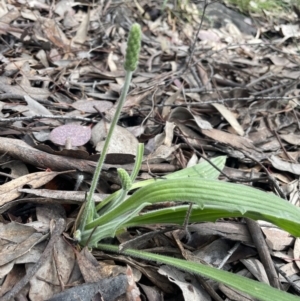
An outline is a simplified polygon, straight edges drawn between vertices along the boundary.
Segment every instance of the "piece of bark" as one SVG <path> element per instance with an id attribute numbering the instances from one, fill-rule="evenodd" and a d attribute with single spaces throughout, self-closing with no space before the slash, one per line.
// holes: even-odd
<path id="1" fill-rule="evenodd" d="M 80 159 L 76 159 L 69 157 L 58 156 L 41 151 L 34 148 L 22 141 L 18 139 L 4 138 L 0 136 L 0 153 L 6 154 L 14 158 L 22 161 L 31 165 L 44 169 L 50 168 L 53 171 L 62 171 L 73 170 L 73 169 L 92 174 L 94 173 L 96 162 L 88 160 Z M 178 166 L 167 164 L 143 164 L 141 167 L 141 171 L 163 172 L 163 173 L 172 172 L 178 169 Z M 107 171 L 112 168 L 117 168 L 121 167 L 128 171 L 132 171 L 133 167 L 133 164 L 119 165 L 104 164 L 102 169 Z"/>
<path id="2" fill-rule="evenodd" d="M 37 167 L 45 169 L 49 168 L 54 171 L 62 171 L 71 170 L 75 169 L 80 171 L 92 174 L 94 171 L 96 163 L 92 161 L 71 158 L 67 157 L 63 157 L 49 154 L 38 150 L 30 146 L 21 140 L 17 139 L 4 138 L 0 137 L 0 153 L 4 153 L 12 157 Z"/>

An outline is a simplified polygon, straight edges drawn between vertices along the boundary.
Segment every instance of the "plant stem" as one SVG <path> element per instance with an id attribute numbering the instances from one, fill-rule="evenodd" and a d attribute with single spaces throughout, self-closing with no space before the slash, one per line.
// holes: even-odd
<path id="1" fill-rule="evenodd" d="M 83 216 L 82 224 L 80 226 L 81 230 L 83 230 L 86 224 L 90 222 L 90 220 L 93 216 L 94 210 L 91 210 L 92 206 L 93 198 L 100 176 L 101 172 L 106 156 L 113 133 L 119 119 L 123 105 L 124 105 L 125 101 L 129 88 L 133 72 L 131 71 L 126 71 L 124 87 L 123 87 L 121 95 L 112 122 L 111 122 L 107 137 L 105 141 L 101 155 L 97 163 L 93 177 L 90 189 L 87 195 L 87 202 L 85 208 Z M 89 215 L 88 219 L 86 217 Z"/>
<path id="2" fill-rule="evenodd" d="M 86 202 L 83 207 L 82 214 L 79 214 L 78 219 L 79 228 L 74 232 L 75 237 L 80 240 L 81 234 L 85 230 L 85 226 L 91 222 L 94 218 L 99 217 L 96 212 L 96 208 L 94 203 L 93 198 L 101 173 L 102 169 L 106 156 L 114 130 L 116 126 L 129 89 L 130 84 L 133 73 L 137 67 L 141 45 L 141 29 L 139 24 L 135 23 L 131 27 L 129 34 L 127 43 L 127 47 L 125 57 L 124 68 L 126 72 L 125 77 L 125 81 L 119 101 L 112 121 L 107 135 L 101 155 L 97 163 L 89 192 L 87 193 Z M 131 180 L 126 172 L 125 176 L 128 176 L 127 182 L 131 185 Z"/>

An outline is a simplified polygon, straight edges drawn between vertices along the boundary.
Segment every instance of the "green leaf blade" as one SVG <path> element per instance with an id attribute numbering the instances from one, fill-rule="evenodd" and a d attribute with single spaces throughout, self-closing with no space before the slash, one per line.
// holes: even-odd
<path id="1" fill-rule="evenodd" d="M 191 202 L 197 204 L 199 208 L 221 210 L 234 213 L 239 212 L 239 216 L 268 221 L 282 228 L 295 236 L 300 236 L 300 209 L 294 206 L 274 195 L 243 185 L 236 184 L 206 179 L 192 178 L 185 179 L 187 180 L 177 179 L 160 181 L 149 185 L 142 188 L 137 191 L 119 206 L 98 219 L 104 222 L 110 220 L 115 216 L 125 213 L 135 208 L 145 202 L 153 204 L 168 201 Z M 95 221 L 87 225 L 87 228 L 91 228 L 96 225 Z"/>
<path id="2" fill-rule="evenodd" d="M 122 251 L 122 254 L 139 258 L 146 260 L 154 261 L 181 269 L 182 270 L 215 280 L 247 294 L 261 301 L 300 301 L 299 297 L 290 294 L 271 287 L 266 284 L 221 270 L 194 262 L 191 262 L 184 260 L 146 252 L 138 250 L 126 249 L 128 250 Z M 98 244 L 98 247 L 102 250 L 113 252 L 118 252 L 118 247 L 104 244 Z"/>

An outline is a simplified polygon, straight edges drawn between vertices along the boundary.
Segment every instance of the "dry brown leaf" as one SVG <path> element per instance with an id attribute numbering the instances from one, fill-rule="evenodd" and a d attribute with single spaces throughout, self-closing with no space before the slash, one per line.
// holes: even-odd
<path id="1" fill-rule="evenodd" d="M 300 238 L 296 238 L 295 241 L 294 247 L 293 249 L 293 253 L 295 260 L 296 258 L 295 262 L 299 269 L 300 269 L 300 259 L 299 261 L 300 257 Z"/>
<path id="2" fill-rule="evenodd" d="M 208 29 L 210 30 L 201 30 L 200 29 L 199 34 L 198 36 L 200 40 L 204 41 L 219 42 L 221 41 L 219 37 L 213 29 Z"/>
<path id="3" fill-rule="evenodd" d="M 44 34 L 46 38 L 52 42 L 55 45 L 60 48 L 62 48 L 67 51 L 69 50 L 71 42 L 70 41 L 59 27 L 54 19 L 51 19 L 40 17 L 38 21 L 39 21 L 40 27 Z"/>
<path id="4" fill-rule="evenodd" d="M 263 232 L 266 237 L 266 242 L 271 250 L 278 251 L 284 250 L 288 248 L 294 242 L 294 238 L 288 233 L 287 232 L 280 229 L 263 227 L 262 230 Z"/>
<path id="5" fill-rule="evenodd" d="M 136 154 L 138 143 L 138 141 L 127 129 L 120 126 L 116 126 L 110 142 L 110 145 L 107 153 L 106 162 L 113 162 L 117 164 L 127 163 L 131 162 Z M 93 127 L 92 132 L 92 136 L 91 140 L 96 147 L 97 152 L 101 152 L 103 148 L 105 139 L 107 136 L 108 131 L 111 125 L 103 120 L 101 120 L 98 124 Z"/>
<path id="6" fill-rule="evenodd" d="M 89 251 L 85 247 L 80 253 L 76 252 L 77 263 L 84 279 L 86 283 L 91 282 L 96 282 L 107 277 L 109 276 L 104 274 L 100 265 L 97 261 L 93 256 L 92 254 L 88 254 Z"/>
<path id="7" fill-rule="evenodd" d="M 248 258 L 250 259 L 242 259 L 240 260 L 255 277 L 257 279 L 261 282 L 263 282 L 269 284 L 268 276 L 267 275 L 264 267 L 261 262 L 257 259 L 253 258 Z"/>
<path id="8" fill-rule="evenodd" d="M 90 283 L 77 285 L 71 288 L 65 290 L 60 293 L 53 296 L 54 297 L 46 300 L 51 301 L 57 301 L 90 300 L 94 300 L 94 298 L 99 301 L 101 297 L 101 299 L 106 301 L 110 301 L 121 300 L 117 298 L 126 293 L 127 285 L 128 287 L 127 278 L 125 275 L 119 275 L 119 276 L 101 280 L 95 283 Z"/>
<path id="9" fill-rule="evenodd" d="M 0 267 L 0 274 L 1 278 L 5 278 L 5 276 L 9 277 L 10 274 L 13 269 L 16 265 L 15 266 L 15 261 L 11 261 L 1 266 Z M 2 290 L 3 286 L 1 286 L 1 288 L 0 297 L 2 294 Z M 12 288 L 11 286 L 9 290 Z M 4 292 L 3 293 L 4 295 Z"/>
<path id="10" fill-rule="evenodd" d="M 165 106 L 164 106 L 161 114 L 163 119 L 166 120 L 168 117 L 171 111 L 171 107 L 170 105 L 174 104 L 180 94 L 181 94 L 182 90 L 181 88 L 174 93 L 164 102 Z"/>
<path id="11" fill-rule="evenodd" d="M 130 266 L 128 265 L 127 264 L 126 274 L 128 282 L 128 285 L 126 293 L 127 301 L 141 301 L 140 295 L 140 291 L 136 283 L 136 280 L 134 279 L 134 275 L 132 270 Z"/>
<path id="12" fill-rule="evenodd" d="M 280 270 L 284 272 L 288 277 L 294 276 L 294 274 L 297 278 L 292 280 L 295 281 L 297 279 L 299 282 L 300 277 L 297 275 L 300 271 L 297 265 L 296 264 L 297 261 L 293 262 L 291 262 L 284 265 L 280 267 Z"/>
<path id="13" fill-rule="evenodd" d="M 19 243 L 9 243 L 7 244 L 3 247 L 1 247 L 0 256 L 1 254 L 0 261 L 0 266 L 4 265 L 10 262 L 15 260 L 19 257 L 20 257 L 26 253 L 37 244 L 44 240 L 48 237 L 48 235 L 44 235 L 40 233 L 34 233 L 28 237 L 27 238 L 27 239 Z"/>
<path id="14" fill-rule="evenodd" d="M 71 106 L 80 111 L 86 113 L 90 113 L 105 112 L 110 109 L 113 105 L 113 103 L 108 101 L 100 100 L 101 101 L 95 100 L 81 100 L 74 102 Z"/>
<path id="15" fill-rule="evenodd" d="M 78 44 L 82 44 L 86 41 L 87 37 L 88 28 L 90 20 L 90 6 L 88 6 L 88 11 L 85 15 L 78 29 L 77 30 L 75 37 L 72 40 L 72 41 L 75 45 L 77 42 Z"/>
<path id="16" fill-rule="evenodd" d="M 281 134 L 280 137 L 284 140 L 290 144 L 295 145 L 300 145 L 300 135 L 298 134 L 292 133 L 288 133 L 290 134 Z"/>
<path id="17" fill-rule="evenodd" d="M 201 260 L 209 264 L 214 264 L 212 265 L 218 266 L 223 260 L 227 255 L 231 247 L 231 242 L 227 240 L 221 238 L 216 240 L 215 240 L 202 248 L 193 252 L 194 255 Z"/>
<path id="18" fill-rule="evenodd" d="M 60 174 L 59 172 L 35 172 L 37 173 L 32 173 L 18 178 L 11 181 L 0 186 L 0 208 L 5 205 L 6 205 L 21 195 L 19 191 L 20 188 L 23 188 L 23 186 L 28 185 L 32 187 L 33 188 L 37 188 L 47 183 L 51 180 L 56 176 Z"/>
<path id="19" fill-rule="evenodd" d="M 75 257 L 74 252 L 70 244 L 68 243 L 60 236 L 55 244 L 53 251 L 53 255 L 47 259 L 35 275 L 31 278 L 30 283 L 30 287 L 29 296 L 31 300 L 46 300 L 62 290 L 61 284 L 68 284 L 71 274 L 74 269 L 75 261 Z M 31 265 L 27 264 L 27 269 L 30 269 Z"/>
<path id="20" fill-rule="evenodd" d="M 272 155 L 269 159 L 270 163 L 271 161 L 272 166 L 279 170 L 286 171 L 290 172 L 296 175 L 300 175 L 300 164 L 296 163 L 292 163 L 285 161 L 281 159 L 277 156 Z"/>
<path id="21" fill-rule="evenodd" d="M 225 132 L 220 130 L 215 129 L 211 129 L 205 130 L 207 129 L 202 129 L 201 132 L 208 137 L 209 137 L 217 141 L 233 147 L 238 150 L 239 149 L 246 151 L 252 150 L 256 150 L 256 149 L 252 143 L 253 142 L 249 139 L 228 133 Z"/>
<path id="22" fill-rule="evenodd" d="M 115 62 L 114 61 L 114 56 L 113 52 L 110 52 L 107 59 L 107 63 L 109 67 L 110 71 L 117 71 L 118 68 Z"/>
<path id="23" fill-rule="evenodd" d="M 28 239 L 31 235 L 35 233 L 36 231 L 33 227 L 27 226 L 19 223 L 13 222 L 11 222 L 7 224 L 0 223 L 0 238 L 5 241 L 8 242 L 19 243 Z"/>
<path id="24" fill-rule="evenodd" d="M 223 284 L 219 284 L 218 288 L 222 291 L 221 292 L 225 294 L 229 299 L 230 300 L 247 301 L 256 301 L 256 300 L 252 298 L 248 295 L 232 288 L 224 285 Z M 242 274 L 240 274 L 243 276 L 246 276 Z M 237 274 L 239 274 L 238 272 Z"/>
<path id="25" fill-rule="evenodd" d="M 222 104 L 213 103 L 212 105 L 218 110 L 221 114 L 229 123 L 238 135 L 243 136 L 244 136 L 244 131 L 243 129 L 236 119 L 233 113 L 229 110 Z"/>
<path id="26" fill-rule="evenodd" d="M 24 96 L 32 97 L 33 97 L 39 100 L 39 99 L 43 99 L 43 100 L 49 97 L 52 93 L 47 89 L 37 88 L 29 86 L 13 86 L 11 83 L 11 79 L 2 76 L 1 78 L 0 76 L 0 88 L 3 92 L 20 95 Z"/>
<path id="27" fill-rule="evenodd" d="M 286 38 L 295 37 L 299 37 L 299 25 L 297 24 L 282 24 L 278 26 L 275 26 L 275 29 L 281 32 L 282 35 Z"/>
<path id="28" fill-rule="evenodd" d="M 170 147 L 167 146 L 162 144 L 157 147 L 154 152 L 147 156 L 146 162 L 150 164 L 158 163 L 166 161 L 171 161 L 173 158 L 172 153 L 173 155 L 174 151 L 180 147 L 180 145 L 174 145 Z"/>
<path id="29" fill-rule="evenodd" d="M 165 135 L 164 144 L 169 147 L 171 147 L 174 135 L 174 131 L 175 125 L 173 122 L 170 122 L 166 121 L 165 128 Z"/>
<path id="30" fill-rule="evenodd" d="M 5 278 L 5 279 L 1 286 L 1 291 L 0 296 L 2 296 L 13 288 L 13 286 L 21 280 L 25 274 L 25 269 L 20 265 L 14 265 L 13 269 L 10 272 Z M 1 271 L 0 273 L 1 275 Z"/>
<path id="31" fill-rule="evenodd" d="M 208 222 L 194 225 L 190 225 L 189 228 L 190 231 L 199 233 L 199 235 L 204 236 L 217 235 L 227 239 L 238 241 L 241 241 L 245 243 L 251 243 L 253 242 L 251 236 L 247 227 L 245 224 L 229 222 L 219 222 L 215 223 Z"/>
<path id="32" fill-rule="evenodd" d="M 176 268 L 164 265 L 159 268 L 158 272 L 162 275 L 167 276 L 170 281 L 174 283 L 181 289 L 183 294 L 184 300 L 189 301 L 189 300 L 198 301 L 210 301 L 211 299 L 207 292 L 205 291 L 192 275 L 190 275 L 187 273 L 180 271 Z"/>
<path id="33" fill-rule="evenodd" d="M 31 194 L 42 197 L 46 198 L 59 200 L 63 204 L 76 204 L 81 205 L 85 200 L 86 191 L 68 191 L 62 190 L 64 191 L 45 189 L 20 189 L 17 191 L 24 193 Z M 104 199 L 110 195 L 108 194 L 100 194 L 96 193 L 95 195 L 94 193 L 94 199 L 95 203 L 99 203 L 100 202 Z"/>
<path id="34" fill-rule="evenodd" d="M 183 125 L 198 129 L 212 129 L 212 125 L 206 120 L 192 113 L 192 112 L 185 108 L 181 107 L 176 107 L 178 108 L 173 109 L 170 114 L 168 119 L 170 122 L 174 122 L 177 126 Z"/>
<path id="35" fill-rule="evenodd" d="M 17 9 L 12 9 L 10 10 L 9 10 L 4 14 L 1 15 L 0 22 L 2 23 L 9 24 L 19 17 L 20 15 L 20 11 Z"/>

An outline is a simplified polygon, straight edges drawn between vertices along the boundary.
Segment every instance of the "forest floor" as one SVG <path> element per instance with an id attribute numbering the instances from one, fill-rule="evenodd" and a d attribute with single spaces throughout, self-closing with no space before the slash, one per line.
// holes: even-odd
<path id="1" fill-rule="evenodd" d="M 199 1 L 164 1 L 87 1 L 59 0 L 55 1 L 11 0 L 0 3 L 0 58 L 1 62 L 0 91 L 0 162 L 0 277 L 1 281 L 0 300 L 99 300 L 99 281 L 126 272 L 126 265 L 130 266 L 142 300 L 212 300 L 209 292 L 199 284 L 187 280 L 187 274 L 161 271 L 156 264 L 85 248 L 81 249 L 72 238 L 72 230 L 80 207 L 84 202 L 99 155 L 124 82 L 124 57 L 129 28 L 135 21 L 141 25 L 143 35 L 139 65 L 135 72 L 118 127 L 111 144 L 95 199 L 100 202 L 104 197 L 121 188 L 116 169 L 122 166 L 127 172 L 132 170 L 138 142 L 145 143 L 145 154 L 138 180 L 160 177 L 198 163 L 205 158 L 209 160 L 222 155 L 228 158 L 219 180 L 241 183 L 278 195 L 299 208 L 300 142 L 300 83 L 299 28 L 300 8 L 296 6 L 275 13 L 265 10 L 245 16 L 236 9 L 217 2 L 206 5 Z M 198 259 L 217 267 L 223 262 L 223 269 L 268 283 L 267 271 L 260 260 L 246 224 L 241 217 L 201 223 L 192 233 L 192 240 L 183 247 L 197 253 Z M 268 223 L 258 222 L 266 241 L 274 263 L 278 267 L 282 289 L 296 295 L 300 284 L 300 240 Z M 158 253 L 181 257 L 173 232 L 185 243 L 183 231 L 173 229 L 147 242 L 143 247 Z M 210 287 L 221 300 L 254 300 L 223 285 L 210 282 Z M 122 243 L 141 234 L 163 229 L 163 225 L 150 225 L 135 229 L 131 229 L 116 237 L 114 242 Z M 52 227 L 60 216 L 65 220 L 66 226 L 50 235 Z M 191 286 L 200 293 L 197 298 L 188 290 Z M 69 288 L 79 288 L 73 296 Z M 114 300 L 113 294 L 103 300 Z M 65 293 L 55 299 L 54 294 Z M 130 300 L 123 296 L 116 300 Z M 89 282 L 97 285 L 86 286 Z M 225 263 L 223 259 L 230 253 Z"/>

